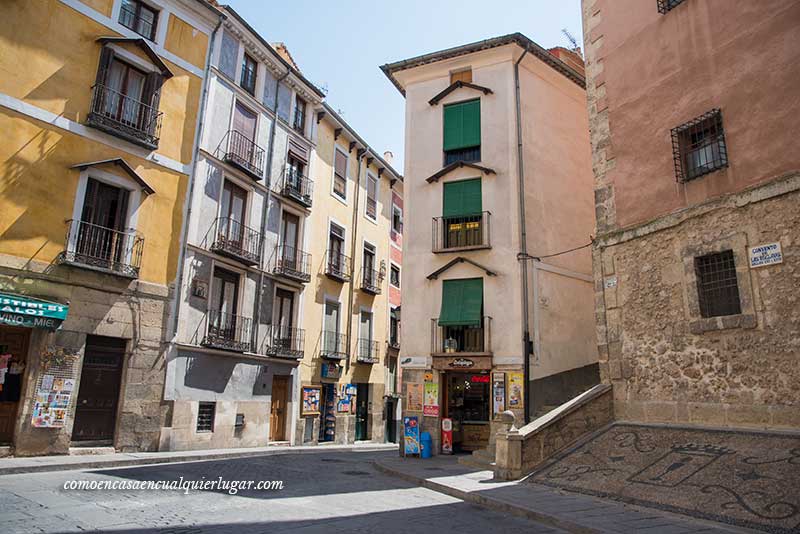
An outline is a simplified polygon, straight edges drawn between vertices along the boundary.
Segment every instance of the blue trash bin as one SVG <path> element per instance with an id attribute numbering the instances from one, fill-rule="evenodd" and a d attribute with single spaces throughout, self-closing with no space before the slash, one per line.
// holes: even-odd
<path id="1" fill-rule="evenodd" d="M 432 438 L 430 432 L 422 432 L 420 438 L 420 454 L 421 458 L 430 458 L 432 454 Z"/>

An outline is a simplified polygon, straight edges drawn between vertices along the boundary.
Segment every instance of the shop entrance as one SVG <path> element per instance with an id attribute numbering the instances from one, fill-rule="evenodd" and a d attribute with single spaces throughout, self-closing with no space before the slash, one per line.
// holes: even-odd
<path id="1" fill-rule="evenodd" d="M 87 338 L 72 436 L 73 441 L 106 442 L 110 445 L 113 440 L 120 388 L 121 376 L 127 340 L 98 336 L 88 336 Z"/>
<path id="2" fill-rule="evenodd" d="M 489 441 L 490 427 L 490 373 L 445 372 L 446 393 L 445 406 L 445 417 L 451 418 L 453 422 L 453 452 L 478 450 L 487 446 Z"/>
<path id="3" fill-rule="evenodd" d="M 322 442 L 329 441 L 334 441 L 336 429 L 335 404 L 335 384 L 323 383 L 321 393 L 322 396 L 321 401 L 322 405 L 320 411 L 320 420 L 318 441 Z"/>
<path id="4" fill-rule="evenodd" d="M 356 411 L 355 441 L 370 439 L 368 429 L 369 384 L 358 383 L 357 386 Z"/>
<path id="5" fill-rule="evenodd" d="M 271 400 L 270 427 L 270 441 L 286 441 L 287 408 L 290 377 L 282 375 L 274 375 L 272 383 Z"/>
<path id="6" fill-rule="evenodd" d="M 0 444 L 12 444 L 15 423 L 22 391 L 22 381 L 26 364 L 30 333 L 30 329 L 1 326 L 0 332 Z"/>

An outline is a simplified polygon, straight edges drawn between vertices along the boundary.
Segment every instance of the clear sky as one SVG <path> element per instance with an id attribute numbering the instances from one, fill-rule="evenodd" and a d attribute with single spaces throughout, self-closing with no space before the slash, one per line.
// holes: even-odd
<path id="1" fill-rule="evenodd" d="M 508 33 L 521 32 L 545 48 L 570 45 L 560 29 L 566 28 L 582 43 L 580 0 L 340 0 L 336 1 L 292 0 L 226 0 L 230 5 L 270 42 L 283 41 L 308 80 L 328 90 L 327 101 L 379 154 L 389 149 L 395 154 L 394 166 L 403 173 L 404 98 L 378 68 L 383 64 Z"/>

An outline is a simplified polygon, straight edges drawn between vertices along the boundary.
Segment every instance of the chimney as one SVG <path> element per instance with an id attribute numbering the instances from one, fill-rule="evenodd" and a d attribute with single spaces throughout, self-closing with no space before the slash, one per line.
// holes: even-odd
<path id="1" fill-rule="evenodd" d="M 393 154 L 392 152 L 387 150 L 383 153 L 383 157 L 386 162 L 390 165 L 394 164 L 393 163 Z"/>

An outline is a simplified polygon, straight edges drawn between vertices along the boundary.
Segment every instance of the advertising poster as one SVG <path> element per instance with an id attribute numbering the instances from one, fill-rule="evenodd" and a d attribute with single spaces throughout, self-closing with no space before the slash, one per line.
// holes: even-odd
<path id="1" fill-rule="evenodd" d="M 304 386 L 302 389 L 302 396 L 301 415 L 318 415 L 320 412 L 320 399 L 321 395 L 319 386 Z"/>
<path id="2" fill-rule="evenodd" d="M 351 412 L 354 407 L 352 388 L 352 384 L 343 384 L 341 387 L 341 391 L 339 396 L 339 400 L 337 404 L 337 412 L 342 413 L 347 413 Z"/>
<path id="3" fill-rule="evenodd" d="M 448 418 L 444 418 L 442 421 L 442 454 L 453 454 L 453 436 L 452 431 L 453 427 L 452 423 L 452 419 Z"/>
<path id="4" fill-rule="evenodd" d="M 407 402 L 406 409 L 409 411 L 423 411 L 423 385 L 419 383 L 409 383 L 407 386 Z"/>
<path id="5" fill-rule="evenodd" d="M 508 388 L 509 389 L 508 396 L 508 408 L 522 408 L 523 406 L 524 382 L 523 373 L 519 372 L 509 373 Z"/>
<path id="6" fill-rule="evenodd" d="M 420 434 L 418 422 L 418 417 L 414 416 L 407 416 L 403 418 L 404 430 L 404 451 L 406 455 L 411 455 L 420 454 L 420 444 L 419 442 Z"/>
<path id="7" fill-rule="evenodd" d="M 52 375 L 43 375 L 41 384 L 36 394 L 31 423 L 33 427 L 44 428 L 63 428 L 66 421 L 66 415 L 74 386 L 74 380 L 70 379 L 57 378 Z"/>
<path id="8" fill-rule="evenodd" d="M 501 372 L 494 372 L 492 375 L 492 386 L 493 408 L 493 413 L 496 414 L 503 412 L 505 409 L 506 394 L 505 389 L 505 373 Z"/>
<path id="9" fill-rule="evenodd" d="M 439 415 L 438 392 L 439 392 L 438 383 L 426 382 L 424 385 L 424 395 L 423 416 L 433 416 L 435 417 Z"/>

